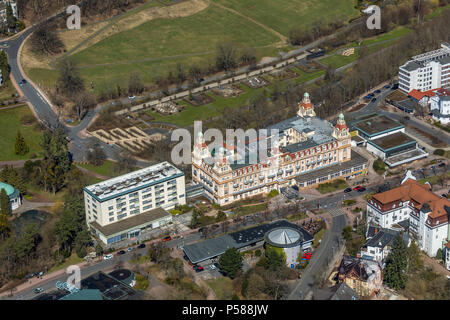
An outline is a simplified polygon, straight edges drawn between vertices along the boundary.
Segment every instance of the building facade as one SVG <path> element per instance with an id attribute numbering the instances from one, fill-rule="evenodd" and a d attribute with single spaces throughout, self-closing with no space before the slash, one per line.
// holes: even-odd
<path id="1" fill-rule="evenodd" d="M 432 114 L 432 118 L 437 121 L 439 121 L 444 124 L 450 123 L 450 90 L 440 89 L 435 91 L 433 96 L 429 99 L 430 105 L 430 110 Z"/>
<path id="2" fill-rule="evenodd" d="M 0 182 L 0 191 L 3 189 L 6 193 L 8 197 L 10 202 L 10 206 L 11 210 L 15 210 L 19 208 L 22 203 L 22 199 L 19 190 L 8 184 Z"/>
<path id="3" fill-rule="evenodd" d="M 421 91 L 426 91 L 443 87 L 450 84 L 450 43 L 442 43 L 440 49 L 425 53 L 412 57 L 412 59 L 399 67 L 399 89 L 407 93 L 415 89 Z"/>
<path id="4" fill-rule="evenodd" d="M 108 244 L 137 236 L 144 230 L 156 228 L 171 222 L 171 215 L 165 211 L 186 203 L 185 190 L 185 180 L 184 173 L 168 162 L 163 162 L 158 164 L 83 188 L 85 201 L 86 219 L 88 226 L 103 242 Z"/>
<path id="5" fill-rule="evenodd" d="M 400 222 L 409 222 L 409 233 L 411 238 L 415 240 L 421 250 L 424 250 L 429 256 L 434 257 L 439 249 L 443 248 L 443 245 L 449 240 L 449 227 L 448 218 L 450 214 L 450 201 L 431 192 L 431 188 L 429 184 L 421 184 L 408 172 L 406 177 L 402 182 L 401 186 L 382 193 L 375 194 L 372 198 L 367 201 L 367 224 L 381 227 L 382 228 L 394 229 L 398 227 Z"/>
<path id="6" fill-rule="evenodd" d="M 335 179 L 352 177 L 366 172 L 367 159 L 359 155 L 355 155 L 356 160 L 351 161 L 354 154 L 351 149 L 351 138 L 343 114 L 340 115 L 335 126 L 326 121 L 316 117 L 314 107 L 309 98 L 308 92 L 304 94 L 303 100 L 299 103 L 297 116 L 276 124 L 267 128 L 267 132 L 279 132 L 277 137 L 268 134 L 257 141 L 249 141 L 242 149 L 224 144 L 219 150 L 217 155 L 213 157 L 201 133 L 197 137 L 192 154 L 192 179 L 194 184 L 199 184 L 204 187 L 206 196 L 219 205 L 225 205 L 245 198 L 267 193 L 274 189 L 279 190 L 289 185 L 296 185 L 301 189 L 309 188 L 323 182 Z M 261 157 L 258 149 L 264 139 L 267 146 L 267 157 Z"/>

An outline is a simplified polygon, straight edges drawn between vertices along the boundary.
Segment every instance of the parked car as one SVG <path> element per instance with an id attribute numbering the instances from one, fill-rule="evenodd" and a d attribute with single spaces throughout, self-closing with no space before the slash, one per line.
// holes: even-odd
<path id="1" fill-rule="evenodd" d="M 42 293 L 40 292 L 44 291 L 44 289 L 40 287 L 34 289 L 34 293 L 37 294 Z"/>
<path id="2" fill-rule="evenodd" d="M 121 251 L 117 252 L 117 255 L 122 255 L 126 253 L 124 250 L 119 250 Z"/>
<path id="3" fill-rule="evenodd" d="M 410 120 L 410 117 L 408 116 L 404 116 L 405 121 L 406 120 Z"/>
<path id="4" fill-rule="evenodd" d="M 446 195 L 448 194 L 442 194 L 441 196 L 445 198 L 449 197 Z"/>
<path id="5" fill-rule="evenodd" d="M 384 88 L 387 89 L 391 87 L 390 85 L 385 85 Z"/>
<path id="6" fill-rule="evenodd" d="M 211 270 L 215 270 L 216 268 L 214 264 L 210 265 Z"/>
<path id="7" fill-rule="evenodd" d="M 312 256 L 312 253 L 310 252 L 308 252 L 303 255 L 303 259 L 310 260 Z"/>
<path id="8" fill-rule="evenodd" d="M 194 271 L 198 272 L 196 273 L 204 271 L 204 268 L 200 266 L 196 266 L 198 267 L 194 269 L 196 270 Z"/>
<path id="9" fill-rule="evenodd" d="M 162 242 L 166 242 L 172 240 L 171 236 L 167 236 L 163 238 L 162 241 Z"/>
<path id="10" fill-rule="evenodd" d="M 439 167 L 443 167 L 447 165 L 445 163 L 441 163 L 437 166 Z"/>
<path id="11" fill-rule="evenodd" d="M 136 98 L 134 95 L 132 96 L 127 97 L 131 100 L 135 99 Z"/>
<path id="12" fill-rule="evenodd" d="M 109 255 L 105 255 L 103 258 L 104 260 L 108 260 L 113 258 L 113 255 L 111 254 L 107 254 Z"/>
<path id="13" fill-rule="evenodd" d="M 367 190 L 365 189 L 367 188 L 363 187 L 359 189 L 358 192 L 363 192 Z"/>
<path id="14" fill-rule="evenodd" d="M 352 189 L 355 191 L 357 191 L 359 190 L 363 187 L 359 185 L 355 187 Z"/>
<path id="15" fill-rule="evenodd" d="M 127 250 L 127 252 L 129 252 L 133 250 L 134 248 L 133 247 L 129 247 Z"/>
<path id="16" fill-rule="evenodd" d="M 377 101 L 377 98 L 374 98 L 370 101 L 373 102 Z"/>
<path id="17" fill-rule="evenodd" d="M 141 244 L 139 244 L 137 248 L 140 249 L 144 248 L 147 246 L 143 243 Z"/>
<path id="18" fill-rule="evenodd" d="M 352 191 L 352 189 L 350 188 L 346 188 L 344 191 L 344 193 L 347 193 Z"/>

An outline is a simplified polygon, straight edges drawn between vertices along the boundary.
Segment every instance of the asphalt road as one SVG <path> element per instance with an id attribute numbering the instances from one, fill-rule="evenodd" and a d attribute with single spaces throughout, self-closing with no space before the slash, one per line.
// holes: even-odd
<path id="1" fill-rule="evenodd" d="M 288 297 L 288 300 L 304 300 L 312 289 L 315 281 L 315 277 L 321 275 L 329 264 L 331 258 L 338 249 L 342 231 L 347 224 L 346 217 L 343 211 L 337 208 L 329 210 L 333 220 L 331 230 L 327 230 L 318 249 L 314 251 L 311 259 L 308 265 L 302 274 L 302 276 L 292 287 L 291 292 Z"/>
<path id="2" fill-rule="evenodd" d="M 126 262 L 133 258 L 135 252 L 136 253 L 142 255 L 147 255 L 149 246 L 147 244 L 146 248 L 140 249 L 136 249 L 121 255 L 114 254 L 113 258 L 109 260 L 96 260 L 85 266 L 80 269 L 82 279 L 99 271 L 103 271 L 111 269 L 120 262 Z M 46 281 L 37 283 L 28 289 L 14 295 L 11 299 L 16 300 L 29 300 L 38 295 L 34 293 L 34 289 L 39 287 L 44 289 L 44 292 L 48 292 L 56 289 L 56 282 L 59 281 L 63 282 L 67 281 L 68 275 L 63 274 L 63 275 L 51 279 Z M 184 238 L 174 239 L 164 243 L 164 246 L 168 248 L 174 248 L 181 245 L 197 241 L 201 239 L 201 233 L 194 233 L 194 234 L 185 236 Z M 45 279 L 49 275 L 44 275 L 43 279 Z M 32 282 L 37 281 L 33 277 Z"/>

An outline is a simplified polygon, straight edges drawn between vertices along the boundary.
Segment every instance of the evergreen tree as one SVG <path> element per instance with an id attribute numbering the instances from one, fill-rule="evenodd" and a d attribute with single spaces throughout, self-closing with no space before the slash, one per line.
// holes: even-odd
<path id="1" fill-rule="evenodd" d="M 15 143 L 15 154 L 20 155 L 24 155 L 29 152 L 29 148 L 25 141 L 24 137 L 23 136 L 20 131 L 18 131 L 16 136 Z"/>
<path id="2" fill-rule="evenodd" d="M 191 219 L 191 223 L 190 225 L 191 229 L 194 229 L 198 226 L 199 222 L 199 215 L 196 209 L 194 207 Z"/>
<path id="3" fill-rule="evenodd" d="M 391 250 L 386 259 L 386 266 L 383 272 L 384 282 L 390 287 L 396 290 L 404 289 L 407 281 L 407 247 L 402 238 L 399 234 L 395 239 Z"/>
<path id="4" fill-rule="evenodd" d="M 9 216 L 11 213 L 11 208 L 9 198 L 5 190 L 6 189 L 1 189 L 0 194 L 0 214 L 2 215 Z"/>
<path id="5" fill-rule="evenodd" d="M 230 278 L 234 278 L 241 269 L 243 264 L 243 259 L 239 251 L 235 248 L 231 248 L 224 252 L 226 253 L 221 255 L 219 259 L 219 263 L 220 269 L 226 273 Z"/>

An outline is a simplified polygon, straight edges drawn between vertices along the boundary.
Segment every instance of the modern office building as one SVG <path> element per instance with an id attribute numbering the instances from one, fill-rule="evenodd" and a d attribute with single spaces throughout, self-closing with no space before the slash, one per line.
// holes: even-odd
<path id="1" fill-rule="evenodd" d="M 197 137 L 192 155 L 192 177 L 193 183 L 202 185 L 205 191 L 205 195 L 219 205 L 224 205 L 260 194 L 265 194 L 274 189 L 279 191 L 283 188 L 290 185 L 296 185 L 301 189 L 311 188 L 320 183 L 336 179 L 349 178 L 366 173 L 367 160 L 351 150 L 351 138 L 343 114 L 340 114 L 335 125 L 316 116 L 313 105 L 307 92 L 301 102 L 296 116 L 266 128 L 267 132 L 254 141 L 246 141 L 244 147 L 225 145 L 219 149 L 218 155 L 213 156 L 201 133 Z M 267 157 L 262 157 L 260 153 L 264 139 L 266 147 Z M 278 136 L 274 137 L 273 132 L 278 132 Z"/>
<path id="2" fill-rule="evenodd" d="M 389 167 L 393 167 L 417 160 L 428 156 L 427 152 L 419 148 L 417 141 L 413 139 L 405 133 L 405 128 L 402 124 L 383 115 L 370 115 L 355 121 L 350 125 L 357 131 L 359 137 L 366 141 L 367 150 L 384 161 Z"/>
<path id="3" fill-rule="evenodd" d="M 418 55 L 413 57 L 399 68 L 399 89 L 407 93 L 408 93 L 415 89 L 421 91 L 426 91 L 439 88 L 444 87 L 450 84 L 450 43 L 442 43 L 440 49 Z"/>
<path id="4" fill-rule="evenodd" d="M 172 218 L 171 214 L 165 211 L 186 203 L 185 190 L 185 180 L 184 173 L 168 162 L 163 162 L 158 164 L 108 180 L 89 186 L 84 188 L 86 219 L 88 226 L 94 234 L 98 236 L 100 240 L 106 244 L 117 242 L 121 240 L 138 236 L 144 231 L 149 230 L 168 224 Z"/>

